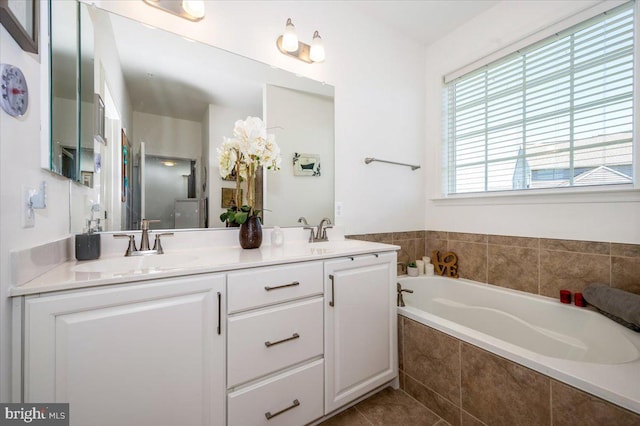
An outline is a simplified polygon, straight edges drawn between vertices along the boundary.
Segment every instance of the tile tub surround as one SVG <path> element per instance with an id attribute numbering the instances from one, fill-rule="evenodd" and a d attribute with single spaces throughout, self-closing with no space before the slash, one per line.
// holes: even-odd
<path id="1" fill-rule="evenodd" d="M 402 353 L 400 376 L 402 389 L 452 425 L 580 425 L 640 425 L 640 415 L 629 411 L 520 365 L 407 318 L 399 316 Z"/>
<path id="2" fill-rule="evenodd" d="M 352 235 L 346 238 L 378 242 L 386 242 L 399 245 L 398 260 L 406 263 L 427 256 L 431 257 L 434 249 L 441 252 L 452 251 L 458 255 L 460 277 L 522 291 L 557 298 L 561 289 L 567 289 L 573 293 L 580 292 L 590 283 L 602 283 L 640 295 L 640 245 L 630 244 L 494 235 L 427 230 L 387 233 Z"/>

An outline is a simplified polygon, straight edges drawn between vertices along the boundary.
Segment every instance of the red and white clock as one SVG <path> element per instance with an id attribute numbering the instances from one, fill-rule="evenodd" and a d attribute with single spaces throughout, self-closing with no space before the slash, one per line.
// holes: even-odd
<path id="1" fill-rule="evenodd" d="M 10 115 L 14 117 L 18 117 L 22 116 L 26 113 L 28 106 L 28 99 L 29 95 L 26 80 L 21 70 L 15 66 L 7 64 L 0 64 L 0 107 Z"/>

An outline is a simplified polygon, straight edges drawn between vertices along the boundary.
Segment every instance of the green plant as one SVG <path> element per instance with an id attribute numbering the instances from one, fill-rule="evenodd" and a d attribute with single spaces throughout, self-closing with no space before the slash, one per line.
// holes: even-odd
<path id="1" fill-rule="evenodd" d="M 409 263 L 408 266 L 409 267 L 416 268 L 417 266 L 416 262 L 414 261 L 413 261 Z"/>
<path id="2" fill-rule="evenodd" d="M 220 219 L 222 222 L 226 222 L 239 224 L 243 224 L 251 214 L 256 216 L 260 216 L 262 210 L 253 210 L 253 213 L 251 207 L 247 205 L 242 205 L 239 210 L 235 206 L 228 208 L 226 212 L 225 212 L 220 215 Z"/>

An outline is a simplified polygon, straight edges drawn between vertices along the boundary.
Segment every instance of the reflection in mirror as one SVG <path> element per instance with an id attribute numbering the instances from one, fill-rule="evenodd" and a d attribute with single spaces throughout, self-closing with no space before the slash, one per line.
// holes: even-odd
<path id="1" fill-rule="evenodd" d="M 58 2 L 54 1 L 49 3 L 51 23 L 50 31 L 51 91 L 51 125 L 50 168 L 52 172 L 68 177 L 74 180 L 78 178 L 78 136 L 79 120 L 77 74 L 79 45 L 78 44 L 78 12 L 79 8 L 77 2 Z"/>
<path id="2" fill-rule="evenodd" d="M 264 226 L 298 226 L 297 219 L 303 215 L 312 223 L 318 223 L 324 216 L 333 219 L 334 110 L 333 87 L 269 66 L 102 10 L 82 4 L 93 27 L 93 87 L 86 90 L 83 76 L 83 89 L 100 95 L 105 105 L 105 144 L 95 142 L 95 157 L 102 170 L 94 178 L 94 189 L 73 186 L 72 231 L 79 231 L 92 206 L 98 203 L 105 231 L 137 229 L 142 218 L 162 220 L 153 228 L 162 229 L 226 226 L 218 217 L 226 210 L 223 206 L 223 189 L 235 188 L 235 182 L 220 178 L 216 149 L 225 137 L 231 137 L 235 121 L 251 116 L 263 117 L 282 150 L 282 169 L 275 173 L 265 173 L 261 188 L 264 192 L 257 195 L 266 210 Z M 321 173 L 315 176 L 295 176 L 293 163 L 294 153 L 316 154 L 321 158 Z M 129 142 L 129 174 L 125 179 L 129 189 L 126 199 L 120 197 L 125 177 L 122 173 L 121 129 L 125 131 Z"/>
<path id="3" fill-rule="evenodd" d="M 83 6 L 80 9 L 80 80 L 81 84 L 80 91 L 80 136 L 79 147 L 80 151 L 79 162 L 80 176 L 79 183 L 93 188 L 95 167 L 94 166 L 94 150 L 95 116 L 94 112 L 96 105 L 94 105 L 94 57 L 93 53 L 94 49 L 93 43 L 94 37 L 93 26 L 87 8 Z"/>

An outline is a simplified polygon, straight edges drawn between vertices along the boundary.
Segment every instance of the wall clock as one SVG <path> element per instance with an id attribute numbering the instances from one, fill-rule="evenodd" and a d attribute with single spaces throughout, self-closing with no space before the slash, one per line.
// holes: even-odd
<path id="1" fill-rule="evenodd" d="M 0 107 L 11 116 L 16 117 L 24 116 L 28 107 L 28 99 L 29 95 L 26 80 L 21 70 L 15 66 L 7 64 L 0 64 Z"/>

